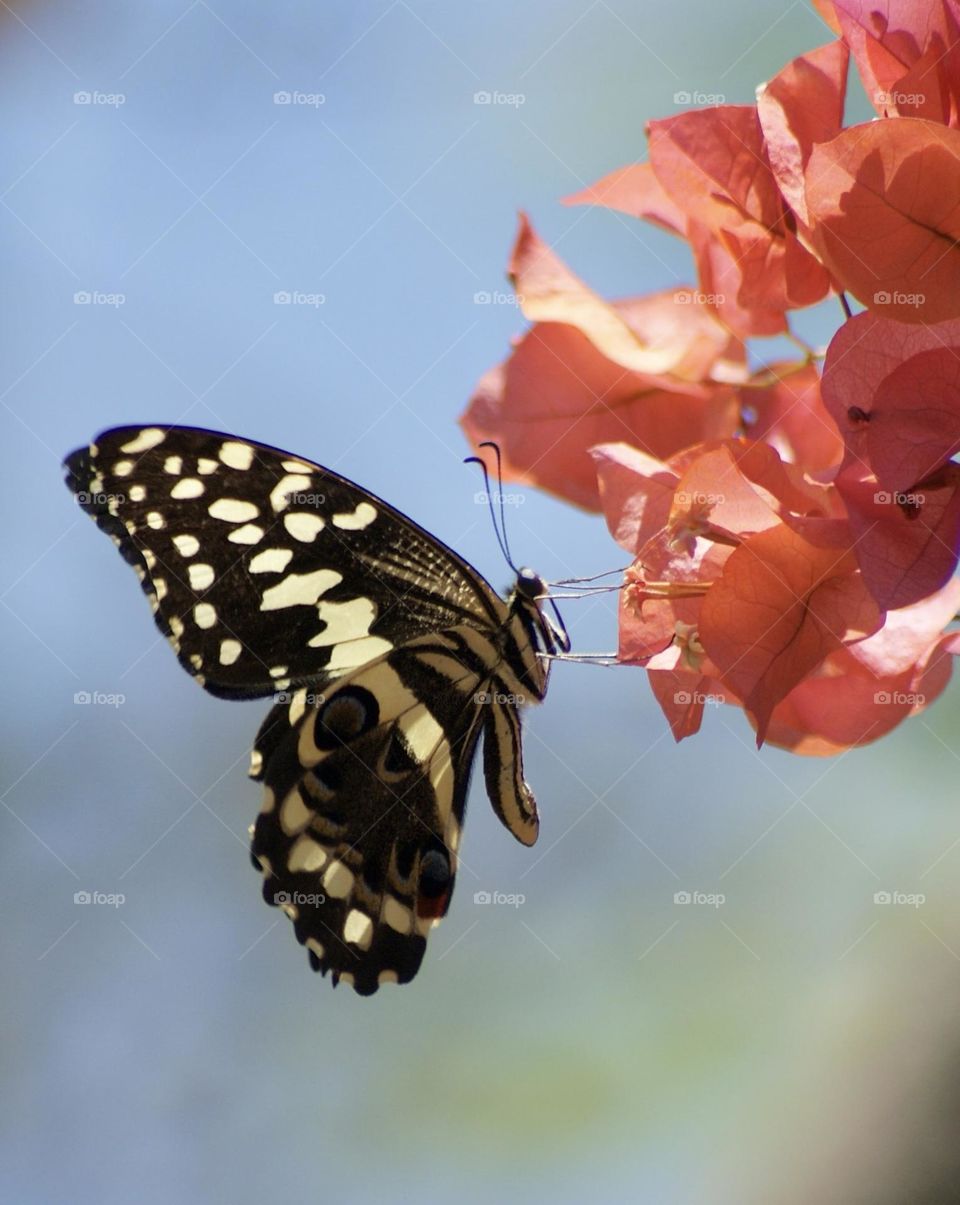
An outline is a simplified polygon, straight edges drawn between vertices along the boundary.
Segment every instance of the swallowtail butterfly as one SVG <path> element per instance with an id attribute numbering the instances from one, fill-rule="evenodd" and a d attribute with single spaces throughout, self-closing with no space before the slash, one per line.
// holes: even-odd
<path id="1" fill-rule="evenodd" d="M 158 624 L 185 669 L 214 696 L 238 699 L 275 697 L 255 742 L 249 774 L 263 783 L 263 804 L 252 833 L 252 860 L 263 875 L 263 897 L 287 912 L 314 968 L 367 996 L 383 982 L 409 982 L 419 969 L 429 932 L 451 904 L 470 771 L 482 732 L 486 787 L 495 812 L 517 839 L 530 846 L 538 836 L 538 809 L 522 770 L 520 704 L 545 697 L 550 654 L 570 649 L 566 632 L 541 609 L 546 586 L 532 570 L 522 568 L 506 601 L 455 552 L 367 490 L 301 457 L 223 433 L 184 427 L 147 426 L 110 429 L 65 460 L 68 486 L 137 572 Z"/>

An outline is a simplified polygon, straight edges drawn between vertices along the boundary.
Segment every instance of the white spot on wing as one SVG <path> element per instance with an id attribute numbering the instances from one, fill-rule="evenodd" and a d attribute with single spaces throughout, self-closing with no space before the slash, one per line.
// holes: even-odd
<path id="1" fill-rule="evenodd" d="M 305 806 L 298 789 L 294 787 L 284 799 L 280 809 L 280 820 L 283 831 L 288 835 L 299 833 L 309 824 L 313 816 L 312 811 Z"/>
<path id="2" fill-rule="evenodd" d="M 181 556 L 185 558 L 189 558 L 195 555 L 199 550 L 200 545 L 196 537 L 191 534 L 182 534 L 173 537 L 173 542 L 176 549 Z"/>
<path id="3" fill-rule="evenodd" d="M 344 530 L 363 530 L 376 519 L 378 512 L 372 504 L 362 500 L 352 512 L 346 512 L 333 515 L 332 521 L 335 526 Z"/>
<path id="4" fill-rule="evenodd" d="M 312 466 L 299 460 L 290 458 L 282 461 L 282 466 L 287 472 L 294 473 L 308 473 L 312 471 Z"/>
<path id="5" fill-rule="evenodd" d="M 197 471 L 202 475 L 208 475 L 214 472 L 220 467 L 218 462 L 207 458 L 198 458 Z"/>
<path id="6" fill-rule="evenodd" d="M 264 536 L 264 530 L 260 527 L 254 524 L 247 524 L 242 527 L 236 529 L 230 532 L 227 537 L 229 541 L 237 544 L 248 545 L 252 545 L 258 543 Z"/>
<path id="7" fill-rule="evenodd" d="M 290 872 L 296 873 L 300 872 L 315 873 L 320 871 L 328 860 L 328 853 L 320 844 L 307 835 L 303 835 L 297 839 L 291 848 L 288 860 L 288 868 Z"/>
<path id="8" fill-rule="evenodd" d="M 239 657 L 242 650 L 242 646 L 239 641 L 232 639 L 225 639 L 220 643 L 219 658 L 220 664 L 226 666 L 234 664 Z"/>
<path id="9" fill-rule="evenodd" d="M 323 959 L 325 955 L 325 950 L 323 945 L 315 938 L 311 937 L 306 940 L 305 946 L 316 955 L 318 959 Z"/>
<path id="10" fill-rule="evenodd" d="M 409 934 L 413 927 L 413 914 L 411 910 L 390 894 L 385 894 L 381 914 L 382 921 L 401 934 Z"/>
<path id="11" fill-rule="evenodd" d="M 163 516 L 160 512 L 152 511 L 147 514 L 146 519 L 147 526 L 153 530 L 162 530 L 165 526 L 165 521 Z"/>
<path id="12" fill-rule="evenodd" d="M 171 455 L 165 459 L 163 467 L 165 472 L 169 474 L 179 476 L 183 468 L 183 458 L 179 455 Z"/>
<path id="13" fill-rule="evenodd" d="M 431 757 L 445 739 L 443 729 L 426 706 L 422 704 L 412 711 L 399 716 L 397 722 L 416 760 L 424 761 Z"/>
<path id="14" fill-rule="evenodd" d="M 318 616 L 326 625 L 325 630 L 308 640 L 309 647 L 322 647 L 338 644 L 343 641 L 369 636 L 370 627 L 376 617 L 376 609 L 372 600 L 364 596 L 341 603 L 333 602 L 322 602 L 318 604 Z"/>
<path id="15" fill-rule="evenodd" d="M 365 664 L 392 650 L 393 645 L 385 639 L 375 636 L 369 636 L 362 639 L 343 642 L 334 648 L 325 668 L 330 671 L 354 667 Z"/>
<path id="16" fill-rule="evenodd" d="M 240 470 L 246 470 L 250 468 L 254 457 L 254 448 L 249 444 L 237 441 L 227 441 L 222 444 L 218 454 L 221 461 L 229 467 Z"/>
<path id="17" fill-rule="evenodd" d="M 157 577 L 153 579 L 153 587 L 158 601 L 162 601 L 168 591 L 167 583 L 165 579 L 161 577 Z"/>
<path id="18" fill-rule="evenodd" d="M 278 513 L 291 504 L 287 495 L 307 492 L 311 484 L 311 478 L 303 474 L 288 474 L 280 480 L 270 493 L 270 501 L 274 512 Z"/>
<path id="19" fill-rule="evenodd" d="M 352 890 L 355 880 L 354 873 L 343 863 L 336 859 L 331 862 L 324 875 L 322 882 L 327 893 L 333 898 L 345 898 Z"/>
<path id="20" fill-rule="evenodd" d="M 262 772 L 263 764 L 263 755 L 259 750 L 255 749 L 251 751 L 248 775 L 255 778 Z M 264 794 L 265 798 L 261 807 L 261 812 L 268 812 L 272 811 L 275 805 L 275 795 L 271 787 L 264 787 Z"/>
<path id="21" fill-rule="evenodd" d="M 284 517 L 284 526 L 290 536 L 302 542 L 312 542 L 325 526 L 324 518 L 316 514 L 301 512 L 291 512 Z"/>
<path id="22" fill-rule="evenodd" d="M 138 502 L 142 502 L 146 497 L 146 490 L 144 486 L 139 484 L 135 484 L 130 487 L 129 494 L 131 501 Z"/>
<path id="23" fill-rule="evenodd" d="M 173 487 L 170 492 L 171 498 L 178 500 L 186 500 L 195 498 L 200 496 L 204 493 L 205 487 L 203 483 L 197 478 L 182 478 Z"/>
<path id="24" fill-rule="evenodd" d="M 306 697 L 307 691 L 305 687 L 295 692 L 289 704 L 288 713 L 288 719 L 291 726 L 295 726 L 299 720 L 304 715 L 306 708 Z"/>
<path id="25" fill-rule="evenodd" d="M 324 593 L 342 581 L 342 575 L 334 570 L 322 569 L 302 574 L 290 574 L 275 585 L 264 591 L 260 608 L 261 611 L 280 609 L 296 605 L 312 605 Z"/>
<path id="26" fill-rule="evenodd" d="M 201 602 L 196 605 L 193 610 L 194 620 L 197 626 L 202 629 L 209 629 L 215 626 L 217 619 L 217 614 L 215 608 L 210 604 L 206 602 Z"/>
<path id="27" fill-rule="evenodd" d="M 248 568 L 250 573 L 282 572 L 293 557 L 293 550 L 282 548 L 271 548 L 258 553 L 250 560 Z"/>
<path id="28" fill-rule="evenodd" d="M 207 509 L 212 518 L 233 523 L 243 523 L 258 517 L 259 509 L 254 503 L 244 500 L 224 497 L 214 500 Z"/>
<path id="29" fill-rule="evenodd" d="M 154 427 L 141 430 L 133 440 L 121 446 L 121 452 L 132 454 L 146 451 L 160 444 L 165 439 L 165 432 L 159 428 Z"/>
<path id="30" fill-rule="evenodd" d="M 134 467 L 134 462 L 130 460 L 122 460 L 114 464 L 112 472 L 115 476 L 122 477 L 129 476 Z"/>
<path id="31" fill-rule="evenodd" d="M 371 918 L 356 909 L 352 909 L 348 914 L 344 926 L 344 939 L 349 943 L 356 945 L 364 951 L 369 948 L 373 934 L 373 924 Z"/>
<path id="32" fill-rule="evenodd" d="M 208 589 L 213 583 L 215 579 L 215 573 L 211 565 L 201 562 L 188 565 L 188 577 L 191 588 L 195 591 L 202 591 Z"/>

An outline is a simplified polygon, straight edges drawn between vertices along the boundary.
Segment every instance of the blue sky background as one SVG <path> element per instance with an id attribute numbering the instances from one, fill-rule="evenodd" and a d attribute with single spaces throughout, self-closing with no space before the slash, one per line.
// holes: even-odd
<path id="1" fill-rule="evenodd" d="M 526 851 L 495 822 L 478 781 L 471 800 L 458 892 L 414 985 L 362 1000 L 313 976 L 284 919 L 265 907 L 245 847 L 260 796 L 244 769 L 265 705 L 220 703 L 192 685 L 156 632 L 131 572 L 62 488 L 60 457 L 117 422 L 186 422 L 255 437 L 327 464 L 396 503 L 502 585 L 508 579 L 455 421 L 478 379 L 524 326 L 513 305 L 475 303 L 475 293 L 501 290 L 518 207 L 590 284 L 613 297 L 692 282 L 687 253 L 666 235 L 558 199 L 644 152 L 643 122 L 675 112 L 674 93 L 704 91 L 742 103 L 791 57 L 828 39 L 812 9 L 571 1 L 473 5 L 415 1 L 17 4 L 0 12 L 0 88 L 7 117 L 0 208 L 5 318 L 0 335 L 3 677 L 0 964 L 4 968 L 0 1196 L 18 1203 L 309 1199 L 581 1202 L 603 1180 L 615 1200 L 683 1202 L 895 1201 L 944 1109 L 939 1067 L 955 1061 L 960 925 L 955 693 L 877 747 L 824 762 L 756 749 L 742 715 L 711 712 L 700 737 L 675 747 L 641 672 L 559 666 L 545 707 L 528 717 L 525 758 L 544 815 L 540 844 Z M 622 561 L 601 520 L 530 491 L 507 515 L 515 553 L 550 578 L 609 569 Z M 578 649 L 615 647 L 614 605 L 596 600 L 568 604 L 564 614 Z M 839 318 L 828 305 L 798 323 L 810 339 L 826 341 Z M 524 894 L 522 908 L 477 906 L 476 890 Z M 683 890 L 725 895 L 722 908 L 674 905 Z M 921 907 L 874 905 L 875 891 L 924 894 Z M 75 706 L 76 691 L 123 694 L 123 706 Z M 121 907 L 74 905 L 80 890 L 125 895 Z M 323 294 L 323 305 L 275 305 L 276 291 Z M 523 104 L 476 105 L 476 91 L 522 94 Z M 323 103 L 275 105 L 277 91 L 323 94 Z M 76 304 L 78 292 L 123 295 L 123 304 Z"/>

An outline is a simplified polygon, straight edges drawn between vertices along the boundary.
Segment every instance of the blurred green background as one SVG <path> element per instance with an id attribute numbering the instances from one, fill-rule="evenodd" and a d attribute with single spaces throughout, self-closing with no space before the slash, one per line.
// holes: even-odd
<path id="1" fill-rule="evenodd" d="M 830 36 L 810 8 L 560 0 L 474 5 L 423 1 L 156 3 L 17 3 L 0 9 L 0 81 L 6 117 L 2 201 L 3 609 L 0 965 L 3 969 L 0 1198 L 16 1203 L 336 1200 L 581 1201 L 596 1193 L 641 1202 L 948 1202 L 957 1195 L 960 930 L 956 691 L 877 747 L 822 762 L 756 749 L 741 714 L 713 709 L 700 737 L 675 747 L 640 671 L 558 666 L 546 706 L 529 715 L 525 757 L 544 817 L 538 847 L 524 850 L 495 822 L 478 779 L 469 812 L 458 891 L 414 984 L 363 1000 L 312 975 L 285 919 L 265 907 L 245 847 L 260 791 L 244 777 L 249 747 L 266 705 L 219 703 L 193 686 L 157 635 L 132 573 L 61 485 L 60 456 L 111 424 L 143 421 L 215 426 L 311 456 L 377 491 L 453 545 L 498 585 L 508 580 L 455 420 L 476 381 L 523 325 L 515 306 L 475 300 L 500 290 L 517 207 L 594 287 L 616 296 L 693 282 L 682 245 L 607 212 L 560 207 L 557 199 L 644 152 L 644 120 L 676 112 L 675 93 L 718 93 L 739 104 L 789 59 Z M 600 520 L 530 491 L 507 515 L 515 553 L 549 578 L 594 572 L 623 563 Z M 615 647 L 615 609 L 608 598 L 569 603 L 563 612 L 578 649 Z M 829 304 L 799 322 L 806 337 L 825 343 L 840 317 Z M 477 905 L 475 891 L 523 894 L 522 907 Z M 74 904 L 80 891 L 124 894 L 123 906 Z M 79 691 L 124 695 L 122 706 L 74 704 Z M 722 906 L 674 903 L 677 892 L 722 894 Z M 274 304 L 275 292 L 323 294 L 323 304 Z M 874 903 L 876 892 L 923 895 L 920 905 Z M 523 103 L 476 104 L 475 92 L 520 94 Z M 278 91 L 315 99 L 277 105 Z"/>

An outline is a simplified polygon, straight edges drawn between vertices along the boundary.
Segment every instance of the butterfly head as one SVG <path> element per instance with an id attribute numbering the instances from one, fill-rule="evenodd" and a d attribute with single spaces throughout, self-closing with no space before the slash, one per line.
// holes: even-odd
<path id="1" fill-rule="evenodd" d="M 518 568 L 512 595 L 513 606 L 524 615 L 527 625 L 535 635 L 544 652 L 554 654 L 558 652 L 568 652 L 570 648 L 569 637 L 558 611 L 549 594 L 548 588 L 542 577 L 530 567 Z M 557 620 L 555 620 L 544 611 L 544 604 L 549 601 Z"/>

